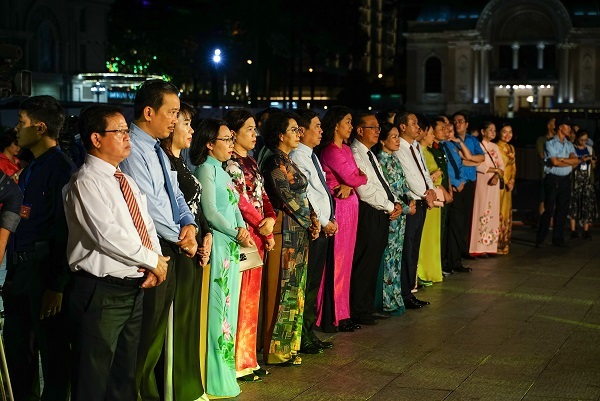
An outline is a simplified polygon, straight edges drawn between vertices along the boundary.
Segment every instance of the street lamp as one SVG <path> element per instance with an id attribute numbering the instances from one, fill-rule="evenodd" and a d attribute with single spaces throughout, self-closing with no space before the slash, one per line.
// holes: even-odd
<path id="1" fill-rule="evenodd" d="M 217 48 L 212 55 L 213 67 L 211 71 L 212 75 L 211 84 L 211 90 L 212 108 L 219 108 L 219 85 L 218 68 L 222 60 L 222 54 L 221 50 Z"/>
<path id="2" fill-rule="evenodd" d="M 100 103 L 100 97 L 102 93 L 106 92 L 106 87 L 103 85 L 98 81 L 97 81 L 94 86 L 91 87 L 91 91 L 97 96 L 97 102 Z"/>

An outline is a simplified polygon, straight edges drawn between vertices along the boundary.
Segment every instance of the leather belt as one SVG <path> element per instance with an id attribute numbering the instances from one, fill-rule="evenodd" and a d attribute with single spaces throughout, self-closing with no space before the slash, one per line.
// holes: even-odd
<path id="1" fill-rule="evenodd" d="M 85 271 L 81 270 L 74 274 L 84 277 L 117 285 L 124 287 L 136 288 L 140 288 L 141 284 L 145 281 L 146 277 L 141 277 L 131 278 L 127 277 L 123 278 L 114 277 L 109 275 L 101 277 L 97 276 Z"/>

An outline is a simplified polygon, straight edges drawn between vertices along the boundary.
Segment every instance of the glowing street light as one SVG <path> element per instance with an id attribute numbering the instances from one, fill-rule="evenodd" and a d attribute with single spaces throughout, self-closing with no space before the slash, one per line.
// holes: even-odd
<path id="1" fill-rule="evenodd" d="M 212 59 L 215 64 L 219 64 L 221 61 L 222 60 L 221 55 L 221 50 L 219 49 L 215 49 Z"/>

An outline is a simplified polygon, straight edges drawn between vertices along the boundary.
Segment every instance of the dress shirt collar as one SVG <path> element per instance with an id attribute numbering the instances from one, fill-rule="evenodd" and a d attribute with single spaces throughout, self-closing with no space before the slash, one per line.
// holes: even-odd
<path id="1" fill-rule="evenodd" d="M 416 141 L 412 141 L 414 142 L 412 144 L 410 143 L 405 139 L 401 137 L 400 138 L 400 148 L 404 148 L 408 150 L 409 150 L 411 146 L 414 147 Z"/>
<path id="2" fill-rule="evenodd" d="M 356 138 L 353 142 L 353 146 L 362 153 L 366 153 L 365 154 L 371 150 L 365 145 L 357 139 Z"/>
<path id="3" fill-rule="evenodd" d="M 304 144 L 300 143 L 299 143 L 298 147 L 294 150 L 291 152 L 295 152 L 297 151 L 305 154 L 309 157 L 311 157 L 313 152 L 313 149 Z"/>
<path id="4" fill-rule="evenodd" d="M 153 150 L 155 145 L 159 141 L 154 138 L 149 134 L 143 130 L 134 123 L 131 123 L 132 134 L 131 136 L 139 141 L 139 142 L 144 144 Z"/>
<path id="5" fill-rule="evenodd" d="M 97 157 L 87 153 L 85 163 L 94 169 L 108 176 L 113 176 L 117 170 L 113 165 Z"/>

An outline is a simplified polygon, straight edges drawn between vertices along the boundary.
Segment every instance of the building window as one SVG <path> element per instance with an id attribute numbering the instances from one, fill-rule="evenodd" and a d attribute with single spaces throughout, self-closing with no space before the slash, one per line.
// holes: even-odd
<path id="1" fill-rule="evenodd" d="M 57 63 L 56 53 L 57 55 L 58 45 L 53 29 L 48 21 L 44 21 L 40 25 L 37 31 L 37 43 L 38 65 L 38 69 L 43 72 L 56 72 Z"/>
<path id="2" fill-rule="evenodd" d="M 83 8 L 80 10 L 79 27 L 80 32 L 86 32 L 86 26 L 87 22 L 86 17 L 86 10 L 87 9 Z"/>
<path id="3" fill-rule="evenodd" d="M 85 44 L 81 44 L 80 47 L 80 70 L 82 71 L 86 71 L 87 69 L 87 47 Z"/>
<path id="4" fill-rule="evenodd" d="M 428 58 L 425 64 L 425 93 L 442 93 L 442 67 L 441 60 L 437 57 L 433 56 Z"/>

